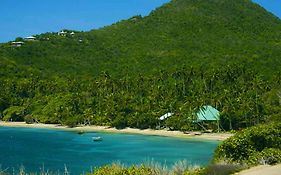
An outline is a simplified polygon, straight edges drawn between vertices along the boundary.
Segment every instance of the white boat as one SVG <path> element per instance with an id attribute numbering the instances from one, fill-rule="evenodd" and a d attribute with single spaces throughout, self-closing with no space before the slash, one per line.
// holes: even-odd
<path id="1" fill-rule="evenodd" d="M 102 137 L 98 136 L 96 137 L 92 137 L 93 141 L 102 141 L 103 140 Z"/>

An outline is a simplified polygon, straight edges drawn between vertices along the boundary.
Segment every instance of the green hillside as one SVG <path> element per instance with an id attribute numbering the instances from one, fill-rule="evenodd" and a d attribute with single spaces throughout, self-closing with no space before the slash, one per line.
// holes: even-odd
<path id="1" fill-rule="evenodd" d="M 278 93 L 280 89 L 281 47 L 281 21 L 256 4 L 248 0 L 174 0 L 151 12 L 147 17 L 137 16 L 100 29 L 87 32 L 75 32 L 75 35 L 60 36 L 56 33 L 47 33 L 36 36 L 37 40 L 25 42 L 21 47 L 15 47 L 8 43 L 0 45 L 0 64 L 1 84 L 0 109 L 3 119 L 32 120 L 48 123 L 59 123 L 73 125 L 80 123 L 87 123 L 123 127 L 128 126 L 142 128 L 155 128 L 158 123 L 158 117 L 167 112 L 173 112 L 177 115 L 166 121 L 165 126 L 176 129 L 194 129 L 192 122 L 196 110 L 206 104 L 217 107 L 222 113 L 222 119 L 221 123 L 225 129 L 236 129 L 275 119 L 281 114 Z"/>
<path id="2" fill-rule="evenodd" d="M 215 65 L 225 64 L 235 61 L 244 61 L 256 64 L 254 66 L 268 68 L 265 64 L 273 68 L 280 64 L 279 53 L 280 53 L 281 29 L 281 22 L 278 18 L 273 16 L 257 5 L 247 0 L 222 0 L 218 1 L 212 0 L 175 0 L 152 12 L 149 16 L 143 18 L 138 16 L 101 29 L 83 33 L 79 33 L 72 37 L 58 37 L 57 34 L 44 34 L 38 37 L 43 39 L 39 42 L 29 43 L 18 49 L 8 49 L 4 55 L 14 60 L 20 64 L 28 65 L 45 70 L 53 71 L 62 73 L 67 72 L 98 74 L 102 71 L 106 70 L 115 74 L 120 75 L 120 70 L 129 67 L 129 72 L 137 73 L 156 72 L 160 69 L 165 69 L 170 68 L 177 69 L 179 64 L 208 65 L 210 64 Z M 51 39 L 43 41 L 47 36 Z M 78 41 L 80 38 L 83 42 Z"/>

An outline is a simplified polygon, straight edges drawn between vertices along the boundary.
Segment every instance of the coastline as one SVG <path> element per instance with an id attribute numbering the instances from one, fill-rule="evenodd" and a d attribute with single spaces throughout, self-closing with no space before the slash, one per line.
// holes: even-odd
<path id="1" fill-rule="evenodd" d="M 199 132 L 192 132 L 184 133 L 180 131 L 155 130 L 149 129 L 141 130 L 132 128 L 118 129 L 105 126 L 80 126 L 72 128 L 55 124 L 43 124 L 39 123 L 31 124 L 27 124 L 24 122 L 6 122 L 0 121 L 0 126 L 5 127 L 11 127 L 32 128 L 38 128 L 51 129 L 55 129 L 81 132 L 79 131 L 86 132 L 99 132 L 116 133 L 137 134 L 148 135 L 165 136 L 169 137 L 186 138 L 205 140 L 222 141 L 232 136 L 234 134 L 226 133 L 205 133 L 199 134 Z"/>

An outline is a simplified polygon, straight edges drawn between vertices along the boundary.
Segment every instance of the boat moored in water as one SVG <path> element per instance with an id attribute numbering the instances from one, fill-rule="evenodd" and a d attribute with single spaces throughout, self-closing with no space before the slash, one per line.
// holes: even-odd
<path id="1" fill-rule="evenodd" d="M 93 141 L 102 141 L 103 140 L 102 137 L 98 136 L 96 137 L 92 137 Z"/>

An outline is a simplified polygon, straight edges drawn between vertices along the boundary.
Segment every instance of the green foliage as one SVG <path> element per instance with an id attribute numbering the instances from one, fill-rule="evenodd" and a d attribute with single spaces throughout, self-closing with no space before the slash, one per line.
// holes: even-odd
<path id="1" fill-rule="evenodd" d="M 246 168 L 244 167 L 246 166 L 244 166 L 240 164 L 220 162 L 221 163 L 212 164 L 208 165 L 205 170 L 205 174 L 210 175 L 224 175 L 235 174 L 233 173 L 238 172 Z"/>
<path id="2" fill-rule="evenodd" d="M 18 37 L 14 40 L 17 42 L 22 41 L 24 41 L 24 39 L 20 37 Z"/>
<path id="3" fill-rule="evenodd" d="M 239 132 L 232 137 L 226 140 L 216 149 L 214 157 L 214 161 L 219 161 L 225 159 L 236 162 L 246 162 L 249 158 L 251 163 L 255 160 L 259 160 L 261 156 L 264 156 L 270 158 L 269 156 L 273 153 L 277 153 L 275 160 L 280 156 L 279 152 L 281 148 L 281 123 L 276 123 L 278 124 L 273 123 L 268 125 L 262 125 L 249 128 Z"/>
<path id="4" fill-rule="evenodd" d="M 24 117 L 24 121 L 28 124 L 31 124 L 37 121 L 36 120 L 32 115 L 27 115 Z"/>
<path id="5" fill-rule="evenodd" d="M 155 163 L 155 162 L 149 165 L 145 165 L 135 166 L 135 165 L 128 167 L 123 167 L 125 166 L 119 164 L 115 164 L 104 166 L 100 168 L 98 168 L 90 175 L 170 175 L 168 174 L 175 175 L 205 175 L 207 171 L 203 168 L 197 167 L 191 167 L 186 164 L 186 161 L 180 161 L 175 164 L 171 170 L 169 170 Z"/>
<path id="6" fill-rule="evenodd" d="M 280 61 L 281 22 L 262 8 L 248 0 L 225 0 L 215 1 L 173 0 L 152 12 L 148 17 L 136 16 L 101 29 L 87 32 L 80 32 L 74 31 L 76 35 L 59 36 L 55 33 L 47 33 L 36 36 L 37 42 L 26 42 L 20 47 L 13 47 L 8 43 L 0 45 L 0 116 L 7 120 L 13 115 L 21 120 L 25 117 L 27 121 L 33 120 L 44 123 L 57 123 L 67 125 L 71 127 L 81 124 L 105 125 L 120 128 L 129 127 L 145 129 L 159 127 L 159 117 L 168 112 L 173 112 L 174 116 L 160 124 L 164 127 L 176 130 L 187 130 L 198 129 L 194 122 L 194 112 L 203 105 L 211 105 L 221 111 L 221 126 L 226 130 L 239 129 L 263 123 L 269 119 L 278 121 L 281 114 L 279 91 L 281 82 Z M 17 112 L 12 108 L 25 107 L 24 113 Z M 73 30 L 63 30 L 69 33 Z"/>
<path id="7" fill-rule="evenodd" d="M 260 77 L 257 72 L 247 70 L 244 65 L 234 65 L 221 68 L 210 70 L 202 70 L 198 68 L 185 66 L 177 71 L 160 71 L 158 75 L 147 75 L 129 76 L 121 78 L 112 78 L 109 73 L 102 74 L 98 77 L 87 77 L 79 78 L 67 76 L 60 78 L 56 76 L 46 77 L 42 77 L 36 72 L 32 72 L 32 76 L 28 77 L 29 72 L 18 75 L 12 75 L 1 77 L 0 81 L 4 86 L 0 86 L 1 99 L 0 103 L 2 112 L 10 107 L 17 106 L 24 106 L 27 114 L 31 115 L 34 120 L 43 123 L 57 123 L 71 126 L 75 126 L 79 124 L 89 124 L 113 126 L 119 128 L 131 127 L 144 129 L 149 128 L 156 128 L 159 124 L 159 117 L 168 112 L 176 114 L 160 124 L 173 130 L 190 130 L 197 129 L 197 125 L 193 122 L 195 118 L 194 112 L 201 106 L 208 104 L 216 107 L 221 113 L 221 126 L 225 129 L 237 129 L 262 123 L 271 116 L 278 116 L 281 112 L 276 89 L 279 86 L 273 81 L 266 80 Z"/>
<path id="8" fill-rule="evenodd" d="M 0 48 L 0 55 L 16 62 L 20 65 L 30 66 L 39 70 L 42 70 L 43 74 L 49 74 L 78 75 L 82 76 L 91 75 L 96 76 L 103 71 L 107 71 L 115 77 L 122 77 L 127 75 L 150 74 L 157 74 L 159 70 L 177 70 L 180 65 L 198 65 L 203 66 L 208 69 L 213 67 L 226 66 L 230 63 L 236 62 L 240 63 L 243 62 L 248 63 L 251 69 L 260 70 L 271 76 L 280 66 L 279 52 L 280 54 L 281 24 L 280 19 L 270 14 L 260 7 L 250 1 L 239 0 L 233 1 L 229 0 L 213 1 L 175 0 L 151 12 L 150 16 L 144 17 L 136 16 L 101 29 L 87 32 L 76 32 L 73 37 L 69 36 L 65 37 L 56 35 L 58 33 L 47 33 L 35 36 L 40 40 L 36 42 L 27 42 L 22 47 L 16 48 L 12 48 L 5 45 Z M 64 30 L 70 33 L 70 30 Z"/>
<path id="9" fill-rule="evenodd" d="M 105 166 L 97 169 L 93 174 L 94 175 L 154 175 L 155 173 L 153 170 L 142 165 L 140 167 L 134 166 L 132 166 L 128 168 L 124 168 L 123 166 L 115 164 L 114 164 L 110 166 Z"/>
<path id="10" fill-rule="evenodd" d="M 248 164 L 253 165 L 266 164 L 271 165 L 281 163 L 281 149 L 271 148 L 267 148 L 260 152 L 257 152 L 251 155 L 248 160 Z"/>
<path id="11" fill-rule="evenodd" d="M 6 121 L 23 121 L 24 119 L 26 109 L 24 107 L 20 106 L 13 106 L 11 107 L 10 107 L 5 110 L 4 109 L 3 116 L 4 114 L 3 120 Z"/>

